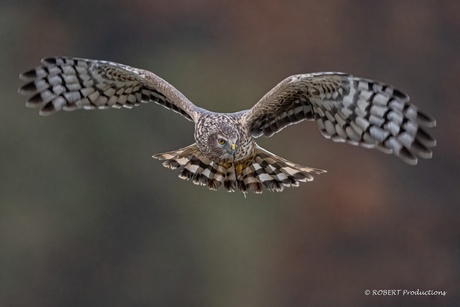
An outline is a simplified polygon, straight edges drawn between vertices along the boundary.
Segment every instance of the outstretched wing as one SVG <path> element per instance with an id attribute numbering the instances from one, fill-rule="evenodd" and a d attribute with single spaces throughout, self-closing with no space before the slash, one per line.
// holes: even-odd
<path id="1" fill-rule="evenodd" d="M 131 108 L 138 105 L 142 102 L 154 102 L 180 114 L 189 120 L 195 121 L 200 110 L 181 93 L 171 85 L 151 72 L 112 62 L 68 57 L 52 57 L 41 60 L 43 65 L 21 74 L 20 78 L 27 82 L 19 89 L 19 93 L 32 96 L 27 101 L 26 106 L 40 108 L 40 115 L 49 115 L 60 110 L 70 111 L 80 109 Z"/>
<path id="2" fill-rule="evenodd" d="M 344 142 L 369 148 L 376 148 L 386 153 L 393 153 L 405 162 L 413 165 L 417 164 L 417 156 L 424 158 L 431 158 L 432 154 L 431 148 L 436 145 L 436 140 L 425 131 L 423 127 L 433 127 L 437 124 L 434 119 L 425 114 L 418 111 L 415 105 L 411 104 L 407 95 L 391 86 L 372 80 L 354 77 L 343 73 L 316 73 L 296 75 L 286 78 L 268 93 L 244 115 L 244 121 L 250 128 L 252 134 L 255 138 L 264 135 L 268 137 L 288 126 L 304 120 L 316 120 L 322 135 L 337 142 Z"/>

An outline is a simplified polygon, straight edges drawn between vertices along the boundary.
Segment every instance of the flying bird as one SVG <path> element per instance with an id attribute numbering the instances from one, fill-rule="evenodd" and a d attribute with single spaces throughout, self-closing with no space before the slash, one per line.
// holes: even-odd
<path id="1" fill-rule="evenodd" d="M 315 121 L 322 135 L 336 142 L 343 142 L 367 148 L 375 148 L 387 154 L 394 154 L 406 163 L 416 165 L 419 158 L 431 158 L 436 141 L 425 129 L 436 126 L 436 121 L 428 115 L 419 111 L 416 106 L 409 102 L 409 96 L 395 88 L 381 82 L 337 72 L 324 72 L 292 75 L 282 81 L 266 94 L 250 109 L 232 113 L 217 113 L 196 106 L 174 87 L 152 72 L 112 62 L 69 57 L 50 57 L 42 60 L 42 65 L 19 75 L 25 82 L 18 93 L 30 96 L 26 103 L 27 107 L 39 108 L 39 114 L 45 116 L 61 110 L 68 111 L 83 109 L 131 108 L 142 103 L 154 102 L 181 115 L 195 124 L 194 136 L 196 143 L 177 150 L 153 155 L 155 159 L 162 160 L 165 167 L 179 170 L 179 177 L 215 190 L 222 186 L 229 191 L 236 191 L 261 193 L 264 189 L 272 191 L 282 191 L 286 187 L 297 187 L 299 182 L 312 181 L 315 174 L 320 174 L 327 171 L 293 163 L 258 146 L 254 139 L 262 136 L 269 137 L 288 126 L 305 120 Z"/>

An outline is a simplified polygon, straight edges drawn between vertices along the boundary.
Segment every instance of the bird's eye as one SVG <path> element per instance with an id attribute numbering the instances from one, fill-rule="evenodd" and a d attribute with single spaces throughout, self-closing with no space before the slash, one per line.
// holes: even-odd
<path id="1" fill-rule="evenodd" d="M 224 139 L 220 138 L 217 140 L 220 145 L 224 145 L 226 142 Z"/>

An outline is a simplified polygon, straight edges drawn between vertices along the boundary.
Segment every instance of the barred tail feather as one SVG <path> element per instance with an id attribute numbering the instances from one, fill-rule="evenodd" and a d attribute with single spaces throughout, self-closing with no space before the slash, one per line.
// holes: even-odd
<path id="1" fill-rule="evenodd" d="M 312 181 L 314 179 L 313 174 L 321 174 L 326 172 L 325 170 L 303 166 L 289 161 L 270 152 L 258 146 L 256 146 L 252 160 L 249 161 L 249 165 L 245 167 L 238 177 L 238 181 L 240 182 L 240 190 L 244 191 L 247 190 L 257 193 L 262 193 L 262 186 L 269 191 L 281 192 L 286 187 L 298 187 L 300 182 Z"/>
<path id="2" fill-rule="evenodd" d="M 179 178 L 186 180 L 191 180 L 194 184 L 206 186 L 212 190 L 217 190 L 224 182 L 224 180 L 227 176 L 227 169 L 222 165 L 212 161 L 203 155 L 196 144 L 193 144 L 186 147 L 174 151 L 153 155 L 152 157 L 159 160 L 166 160 L 163 164 L 164 167 L 174 170 L 180 169 Z"/>
<path id="3" fill-rule="evenodd" d="M 223 185 L 228 192 L 233 192 L 239 190 L 244 193 L 251 191 L 257 193 L 262 193 L 264 189 L 271 191 L 281 192 L 285 187 L 297 187 L 300 182 L 313 181 L 313 174 L 319 174 L 327 172 L 320 169 L 306 167 L 293 163 L 271 153 L 257 146 L 256 147 L 251 157 L 243 161 L 230 162 L 226 163 L 218 163 L 209 159 L 201 153 L 196 144 L 191 145 L 174 151 L 154 155 L 153 158 L 166 161 L 162 164 L 167 168 L 180 170 L 179 177 L 186 180 L 191 180 L 194 184 L 206 186 L 212 190 L 216 190 Z"/>

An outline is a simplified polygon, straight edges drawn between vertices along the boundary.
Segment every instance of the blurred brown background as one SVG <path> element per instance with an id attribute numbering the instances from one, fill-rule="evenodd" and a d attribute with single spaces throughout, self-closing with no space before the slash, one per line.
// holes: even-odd
<path id="1" fill-rule="evenodd" d="M 0 11 L 1 150 L 0 157 L 0 306 L 429 306 L 460 306 L 460 162 L 459 114 L 460 106 L 460 1 L 366 1 L 260 1 L 163 1 L 63 1 L 57 0 L 27 1 L 1 0 Z M 298 163 L 329 170 L 311 183 L 279 193 L 255 195 L 209 191 L 177 178 L 177 173 L 164 168 L 150 155 L 192 144 L 193 126 L 175 113 L 153 104 L 130 110 L 62 112 L 47 118 L 38 117 L 38 111 L 24 108 L 25 98 L 17 95 L 19 73 L 39 64 L 41 57 L 65 55 L 109 60 L 151 70 L 173 84 L 197 105 L 216 111 L 234 111 L 249 108 L 275 84 L 291 74 L 321 71 L 343 71 L 393 84 L 410 95 L 415 104 L 438 120 L 438 127 L 431 132 L 439 139 L 433 160 L 422 160 L 417 167 L 408 166 L 395 157 L 323 139 L 313 122 L 292 126 L 272 138 L 260 140 L 262 147 Z M 364 296 L 365 289 L 447 290 L 446 297 Z"/>

